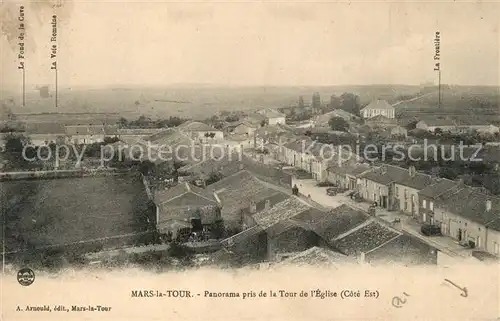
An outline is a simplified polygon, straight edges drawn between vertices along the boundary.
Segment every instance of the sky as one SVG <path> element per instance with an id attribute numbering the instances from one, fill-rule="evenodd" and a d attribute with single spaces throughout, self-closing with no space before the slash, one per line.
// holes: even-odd
<path id="1" fill-rule="evenodd" d="M 51 21 L 53 13 L 58 16 L 57 43 L 58 82 L 61 87 L 130 85 L 159 86 L 183 83 L 196 83 L 237 86 L 327 86 L 331 85 L 416 84 L 438 80 L 434 69 L 434 40 L 436 31 L 440 31 L 441 75 L 443 83 L 469 85 L 499 85 L 499 38 L 500 4 L 491 3 L 435 2 L 288 2 L 143 2 L 108 1 L 104 2 L 63 2 L 63 6 L 54 8 L 49 1 L 24 3 L 27 28 L 25 42 L 26 57 L 25 81 L 28 86 L 54 84 L 55 74 L 50 69 Z M 1 8 L 2 33 L 1 46 L 1 87 L 8 88 L 20 86 L 23 72 L 17 69 L 19 47 L 17 43 L 19 3 L 5 2 Z"/>

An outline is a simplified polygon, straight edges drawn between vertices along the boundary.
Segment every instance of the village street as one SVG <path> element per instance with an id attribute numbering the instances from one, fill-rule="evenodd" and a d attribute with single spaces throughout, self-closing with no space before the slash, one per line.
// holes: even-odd
<path id="1" fill-rule="evenodd" d="M 386 210 L 378 207 L 375 212 L 377 217 L 391 224 L 393 228 L 404 231 L 414 236 L 435 247 L 451 257 L 455 257 L 470 258 L 472 251 L 463 247 L 451 238 L 444 236 L 436 236 L 428 237 L 421 234 L 420 231 L 421 225 L 410 217 L 404 214 L 398 212 Z M 296 184 L 299 189 L 299 193 L 310 197 L 311 200 L 327 208 L 333 208 L 343 204 L 347 204 L 354 208 L 367 212 L 370 204 L 366 202 L 356 202 L 350 199 L 345 193 L 334 196 L 328 196 L 326 192 L 327 187 L 320 187 L 316 186 L 317 182 L 313 179 L 293 180 L 292 185 Z M 394 223 L 395 219 L 399 219 L 400 222 Z"/>

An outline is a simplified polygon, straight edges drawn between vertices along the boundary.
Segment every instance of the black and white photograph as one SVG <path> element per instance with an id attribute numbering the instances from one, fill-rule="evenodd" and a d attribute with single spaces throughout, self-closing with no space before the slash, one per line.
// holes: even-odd
<path id="1" fill-rule="evenodd" d="M 489 320 L 500 319 L 500 56 L 499 45 L 500 3 L 479 1 L 176 1 L 4 0 L 0 6 L 1 37 L 0 116 L 0 213 L 2 268 L 0 295 L 0 320 Z"/>

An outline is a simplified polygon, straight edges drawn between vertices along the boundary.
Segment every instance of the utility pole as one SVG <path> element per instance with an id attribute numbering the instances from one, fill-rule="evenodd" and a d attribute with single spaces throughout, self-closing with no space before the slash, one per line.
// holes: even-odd
<path id="1" fill-rule="evenodd" d="M 441 70 L 439 70 L 438 73 L 438 108 L 441 108 Z"/>

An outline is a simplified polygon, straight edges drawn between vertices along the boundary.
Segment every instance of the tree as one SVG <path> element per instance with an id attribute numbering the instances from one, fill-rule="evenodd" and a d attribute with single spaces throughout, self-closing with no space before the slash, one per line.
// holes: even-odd
<path id="1" fill-rule="evenodd" d="M 444 131 L 440 128 L 436 128 L 434 131 L 435 134 L 437 135 L 441 135 L 443 132 Z"/>
<path id="2" fill-rule="evenodd" d="M 439 177 L 446 178 L 452 180 L 456 179 L 458 177 L 458 173 L 457 172 L 454 168 L 448 167 L 440 167 L 439 172 Z"/>
<path id="3" fill-rule="evenodd" d="M 304 100 L 302 96 L 299 96 L 298 104 L 298 108 L 303 109 L 305 107 Z"/>
<path id="4" fill-rule="evenodd" d="M 331 117 L 328 123 L 332 130 L 338 131 L 342 131 L 347 132 L 349 128 L 349 125 L 347 121 L 340 117 Z"/>
<path id="5" fill-rule="evenodd" d="M 212 184 L 219 181 L 224 178 L 223 174 L 219 172 L 213 172 L 211 173 L 210 173 L 209 177 L 205 180 L 205 184 L 208 185 Z"/>
<path id="6" fill-rule="evenodd" d="M 212 238 L 217 239 L 223 238 L 225 230 L 224 223 L 225 222 L 221 219 L 218 219 L 211 224 L 210 229 L 211 234 Z"/>
<path id="7" fill-rule="evenodd" d="M 328 107 L 330 110 L 339 109 L 341 106 L 341 98 L 335 95 L 333 95 L 330 97 L 330 101 Z"/>
<path id="8" fill-rule="evenodd" d="M 8 164 L 15 168 L 24 168 L 28 163 L 28 159 L 36 158 L 36 149 L 32 147 L 27 147 L 25 151 L 25 156 L 23 153 L 24 146 L 29 144 L 30 142 L 29 138 L 19 133 L 10 133 L 5 136 L 5 150 L 4 154 Z"/>
<path id="9" fill-rule="evenodd" d="M 126 118 L 122 117 L 121 117 L 118 122 L 118 125 L 123 128 L 126 128 L 129 124 Z"/>
<path id="10" fill-rule="evenodd" d="M 340 96 L 341 102 L 340 109 L 342 109 L 355 115 L 360 115 L 360 107 L 359 98 L 356 94 L 350 93 L 344 93 Z"/>
<path id="11" fill-rule="evenodd" d="M 105 137 L 104 139 L 104 143 L 105 145 L 110 144 L 112 144 L 116 142 L 120 141 L 119 138 L 115 137 Z"/>
<path id="12" fill-rule="evenodd" d="M 266 119 L 264 120 L 262 120 L 260 124 L 262 126 L 260 127 L 264 127 L 268 124 L 268 120 Z"/>

